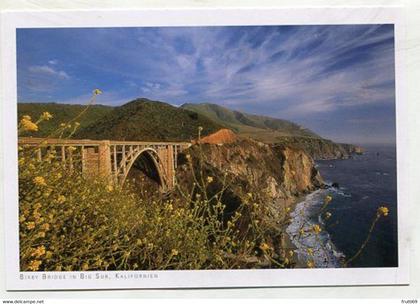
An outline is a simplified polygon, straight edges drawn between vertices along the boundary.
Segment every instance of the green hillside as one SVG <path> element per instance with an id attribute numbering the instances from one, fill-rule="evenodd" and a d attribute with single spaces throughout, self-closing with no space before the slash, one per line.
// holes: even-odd
<path id="1" fill-rule="evenodd" d="M 181 107 L 198 113 L 204 115 L 223 126 L 231 129 L 242 135 L 250 137 L 260 141 L 271 143 L 278 142 L 281 137 L 288 136 L 299 137 L 322 138 L 310 130 L 309 130 L 289 121 L 270 117 L 250 114 L 232 110 L 215 104 L 204 103 L 196 104 L 187 103 L 181 106 Z"/>
<path id="2" fill-rule="evenodd" d="M 19 120 L 23 115 L 30 115 L 35 122 L 43 112 L 48 112 L 53 115 L 53 119 L 42 122 L 40 129 L 36 134 L 32 132 L 30 133 L 22 134 L 22 136 L 31 136 L 44 137 L 49 135 L 58 128 L 61 123 L 66 123 L 71 120 L 84 110 L 87 106 L 83 105 L 60 104 L 54 103 L 18 103 L 18 116 Z M 95 122 L 114 109 L 112 107 L 101 105 L 92 105 L 78 120 L 81 129 Z"/>
<path id="3" fill-rule="evenodd" d="M 202 115 L 189 110 L 175 107 L 166 103 L 140 98 L 115 108 L 100 119 L 81 130 L 76 137 L 92 139 L 131 140 L 154 141 L 188 141 L 197 137 L 199 125 L 203 128 L 202 134 L 205 135 L 218 131 L 222 126 Z"/>

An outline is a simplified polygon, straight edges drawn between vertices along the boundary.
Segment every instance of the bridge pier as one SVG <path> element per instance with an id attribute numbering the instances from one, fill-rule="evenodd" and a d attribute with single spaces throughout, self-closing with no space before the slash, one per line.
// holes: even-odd
<path id="1" fill-rule="evenodd" d="M 98 151 L 98 158 L 99 172 L 98 172 L 101 177 L 111 177 L 112 172 L 111 159 L 110 141 L 108 140 L 104 140 L 99 144 Z"/>
<path id="2" fill-rule="evenodd" d="M 167 189 L 165 190 L 172 190 L 174 186 L 175 171 L 174 154 L 174 150 L 172 145 L 166 145 L 168 146 L 159 147 L 158 150 L 158 154 L 160 161 L 161 159 L 163 169 L 164 171 L 164 177 L 166 180 L 166 185 Z"/>
<path id="3" fill-rule="evenodd" d="M 94 147 L 86 147 L 82 149 L 83 169 L 82 167 L 83 174 L 93 177 L 96 176 L 104 177 L 108 177 L 112 175 L 111 164 L 110 141 L 100 141 L 98 146 Z"/>

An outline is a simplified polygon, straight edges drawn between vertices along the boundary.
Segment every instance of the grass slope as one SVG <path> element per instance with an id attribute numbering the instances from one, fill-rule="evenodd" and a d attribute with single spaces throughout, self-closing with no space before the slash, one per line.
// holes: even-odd
<path id="1" fill-rule="evenodd" d="M 76 137 L 94 139 L 129 140 L 156 141 L 188 141 L 197 137 L 199 125 L 203 128 L 202 134 L 205 135 L 215 132 L 221 128 L 222 126 L 206 117 L 195 112 L 186 109 L 178 108 L 162 102 L 141 98 L 132 101 L 119 107 L 115 107 L 114 110 L 108 113 L 100 119 L 81 130 Z"/>
<path id="2" fill-rule="evenodd" d="M 53 115 L 53 119 L 42 122 L 42 125 L 39 131 L 35 133 L 30 133 L 22 134 L 22 136 L 32 136 L 43 137 L 47 136 L 57 129 L 61 123 L 66 123 L 74 118 L 87 107 L 84 105 L 58 104 L 56 103 L 18 103 L 18 116 L 19 120 L 23 115 L 30 115 L 35 122 L 43 112 L 48 112 Z M 92 105 L 78 121 L 80 124 L 80 130 L 101 119 L 105 115 L 113 110 L 112 107 L 101 105 Z"/>
<path id="3" fill-rule="evenodd" d="M 300 137 L 321 138 L 317 134 L 294 123 L 285 120 L 264 116 L 249 114 L 233 110 L 214 104 L 205 103 L 197 104 L 186 103 L 181 106 L 183 109 L 187 109 L 206 116 L 214 121 L 227 128 L 229 128 L 240 134 L 265 142 L 270 143 L 278 142 L 281 137 L 287 136 Z"/>

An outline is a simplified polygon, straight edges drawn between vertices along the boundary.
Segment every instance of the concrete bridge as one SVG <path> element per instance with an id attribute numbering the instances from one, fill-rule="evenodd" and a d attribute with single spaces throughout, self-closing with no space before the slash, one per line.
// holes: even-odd
<path id="1" fill-rule="evenodd" d="M 123 185 L 135 163 L 140 163 L 140 166 L 154 176 L 159 184 L 162 191 L 169 191 L 174 187 L 178 153 L 192 145 L 190 143 L 180 142 L 150 142 L 128 141 L 95 140 L 79 139 L 61 139 L 21 137 L 19 140 L 19 146 L 30 146 L 34 147 L 36 157 L 41 161 L 45 159 L 49 152 L 55 151 L 56 158 L 62 161 L 71 170 L 78 170 L 88 176 L 99 176 L 109 178 L 116 184 Z"/>

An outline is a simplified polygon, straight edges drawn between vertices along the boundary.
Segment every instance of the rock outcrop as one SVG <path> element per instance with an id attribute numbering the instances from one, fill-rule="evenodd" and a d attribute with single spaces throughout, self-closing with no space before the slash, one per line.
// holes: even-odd
<path id="1" fill-rule="evenodd" d="M 222 144 L 208 144 L 194 145 L 180 155 L 178 174 L 178 179 L 182 185 L 192 184 L 186 155 L 196 161 L 202 156 L 204 174 L 220 181 L 225 174 L 230 181 L 228 190 L 234 197 L 236 203 L 240 202 L 243 196 L 249 193 L 257 194 L 268 204 L 275 208 L 284 208 L 294 201 L 298 196 L 311 191 L 323 185 L 322 179 L 314 165 L 313 159 L 302 150 L 293 147 L 283 146 L 272 147 L 270 145 L 247 139 L 237 139 L 234 143 Z M 200 167 L 194 164 L 195 169 Z"/>
<path id="2" fill-rule="evenodd" d="M 248 238 L 254 239 L 255 235 L 249 232 L 250 223 L 256 219 L 260 222 L 258 231 L 264 231 L 264 240 L 273 248 L 275 257 L 282 257 L 288 245 L 285 229 L 288 223 L 288 209 L 299 197 L 320 187 L 324 184 L 311 156 L 301 149 L 285 145 L 276 147 L 249 139 L 236 138 L 235 142 L 210 144 L 206 143 L 195 144 L 180 154 L 178 160 L 177 182 L 183 193 L 197 197 L 197 193 L 204 193 L 197 188 L 205 189 L 206 197 L 209 198 L 221 195 L 221 201 L 225 206 L 223 220 L 228 221 L 241 206 L 241 220 L 236 228 Z M 251 257 L 247 256 L 243 257 L 253 267 L 271 267 L 272 261 L 265 259 L 263 254 Z M 206 186 L 192 188 L 192 184 L 194 180 L 199 184 Z M 251 264 L 250 259 L 255 259 Z"/>
<path id="3" fill-rule="evenodd" d="M 199 140 L 200 143 L 217 144 L 221 144 L 232 143 L 238 140 L 238 136 L 232 131 L 229 129 L 220 129 L 220 130 L 214 133 L 204 137 Z"/>
<path id="4" fill-rule="evenodd" d="M 273 145 L 276 146 L 288 146 L 303 150 L 315 160 L 340 159 L 345 159 L 349 158 L 353 154 L 359 154 L 363 153 L 363 148 L 354 145 L 337 143 L 329 140 L 323 139 L 304 137 L 283 137 L 279 139 L 279 143 Z"/>

